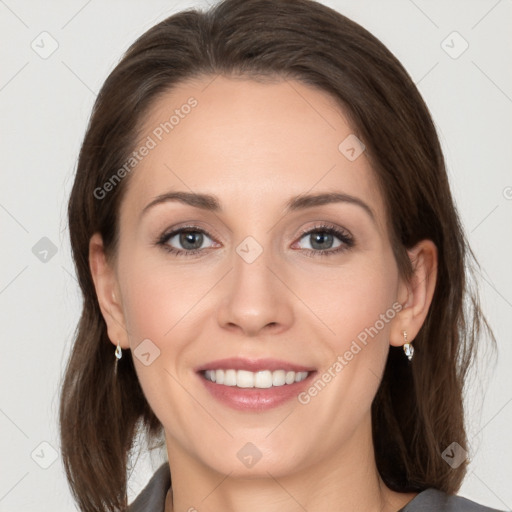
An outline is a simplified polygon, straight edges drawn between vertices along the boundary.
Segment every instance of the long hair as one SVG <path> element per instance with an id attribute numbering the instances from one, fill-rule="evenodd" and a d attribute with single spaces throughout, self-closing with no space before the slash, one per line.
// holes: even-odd
<path id="1" fill-rule="evenodd" d="M 354 22 L 330 8 L 310 0 L 224 0 L 205 12 L 190 10 L 177 13 L 152 27 L 134 42 L 106 80 L 96 100 L 80 153 L 68 209 L 71 247 L 83 300 L 82 311 L 63 381 L 60 405 L 61 454 L 71 489 L 81 511 L 119 511 L 127 508 L 127 471 L 129 458 L 139 427 L 149 440 L 162 434 L 162 426 L 144 398 L 130 354 L 122 358 L 114 377 L 113 349 L 97 299 L 88 261 L 89 240 L 95 232 L 101 233 L 108 258 L 115 258 L 119 233 L 118 213 L 129 175 L 113 188 L 106 200 L 98 199 L 94 192 L 113 177 L 133 152 L 139 129 L 151 104 L 161 95 L 189 78 L 221 75 L 266 80 L 297 80 L 331 95 L 347 117 L 355 134 L 362 140 L 385 202 L 390 239 L 401 277 L 410 280 L 413 271 L 406 251 L 422 239 L 431 239 L 438 248 L 437 282 L 429 313 L 414 342 L 415 356 L 410 365 L 399 348 L 391 347 L 381 384 L 372 403 L 372 425 L 377 469 L 387 486 L 398 492 L 418 492 L 431 486 L 451 494 L 458 490 L 465 474 L 467 461 L 453 470 L 441 457 L 441 452 L 454 441 L 467 446 L 463 400 L 464 383 L 483 327 L 494 336 L 479 306 L 478 291 L 468 285 L 468 275 L 476 262 L 464 234 L 450 191 L 442 150 L 429 111 L 412 80 L 398 60 L 376 37 Z"/>

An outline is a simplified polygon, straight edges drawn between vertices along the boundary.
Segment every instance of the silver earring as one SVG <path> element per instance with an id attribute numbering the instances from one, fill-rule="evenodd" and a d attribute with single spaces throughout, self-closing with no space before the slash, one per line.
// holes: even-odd
<path id="1" fill-rule="evenodd" d="M 119 342 L 118 340 L 117 346 L 115 350 L 116 364 L 118 360 L 122 358 L 122 350 Z"/>
<path id="2" fill-rule="evenodd" d="M 117 375 L 118 361 L 121 359 L 122 355 L 122 350 L 119 342 L 118 340 L 117 346 L 115 350 L 115 365 L 114 372 L 117 377 Z"/>
<path id="3" fill-rule="evenodd" d="M 407 333 L 404 329 L 403 334 L 404 338 L 404 342 L 403 349 L 405 354 L 409 360 L 410 361 L 411 361 L 414 353 L 414 348 L 411 343 L 407 342 Z"/>

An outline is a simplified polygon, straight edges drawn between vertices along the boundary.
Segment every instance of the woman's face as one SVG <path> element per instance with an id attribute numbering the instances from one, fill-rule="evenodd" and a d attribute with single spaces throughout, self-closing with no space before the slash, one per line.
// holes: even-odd
<path id="1" fill-rule="evenodd" d="M 140 382 L 149 404 L 163 425 L 170 457 L 187 457 L 214 470 L 235 475 L 284 475 L 365 448 L 371 443 L 370 408 L 381 379 L 390 343 L 401 344 L 399 308 L 405 297 L 386 229 L 384 203 L 366 156 L 339 108 L 327 94 L 291 80 L 267 84 L 218 76 L 183 84 L 159 98 L 147 115 L 137 149 L 138 164 L 130 173 L 128 188 L 120 209 L 120 237 L 115 270 L 115 294 L 121 313 L 116 324 L 126 328 L 116 335 L 124 348 L 130 348 Z M 181 202 L 168 196 L 179 192 L 190 199 Z M 208 376 L 224 382 L 209 382 L 199 369 L 209 369 Z M 319 195 L 324 199 L 316 201 L 306 198 Z"/>

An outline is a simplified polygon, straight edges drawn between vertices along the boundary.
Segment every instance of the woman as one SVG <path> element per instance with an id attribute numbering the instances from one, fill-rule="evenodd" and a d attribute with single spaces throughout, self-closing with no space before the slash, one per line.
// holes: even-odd
<path id="1" fill-rule="evenodd" d="M 85 303 L 62 390 L 60 414 L 63 461 L 78 505 L 82 511 L 127 511 L 127 464 L 138 431 L 164 443 L 168 457 L 129 511 L 350 511 L 492 510 L 456 496 L 467 466 L 462 390 L 482 327 L 491 332 L 479 308 L 477 294 L 467 286 L 465 272 L 472 256 L 453 204 L 440 145 L 426 105 L 402 65 L 373 35 L 340 14 L 310 0 L 224 0 L 205 14 L 190 10 L 171 16 L 139 37 L 110 75 L 99 93 L 81 151 L 69 207 L 71 243 Z"/>

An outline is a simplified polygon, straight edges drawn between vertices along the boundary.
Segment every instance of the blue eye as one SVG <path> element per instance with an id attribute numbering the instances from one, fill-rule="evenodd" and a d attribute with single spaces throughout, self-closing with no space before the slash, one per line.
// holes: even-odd
<path id="1" fill-rule="evenodd" d="M 303 249 L 308 256 L 326 256 L 340 253 L 349 249 L 354 246 L 354 238 L 346 231 L 333 226 L 321 224 L 302 233 L 299 240 L 309 236 L 310 247 Z M 164 234 L 156 241 L 157 245 L 161 246 L 169 253 L 179 256 L 183 256 L 190 257 L 206 251 L 209 248 L 202 245 L 208 240 L 214 240 L 203 230 L 195 226 L 185 226 Z M 171 243 L 177 244 L 182 247 L 174 247 Z"/>
<path id="2" fill-rule="evenodd" d="M 184 228 L 180 228 L 169 233 L 164 234 L 158 241 L 158 244 L 163 246 L 165 250 L 172 254 L 190 256 L 198 253 L 204 250 L 202 247 L 205 237 L 211 239 L 204 230 L 194 227 L 186 227 Z M 182 246 L 184 249 L 177 248 L 170 245 L 170 243 L 174 238 L 178 239 L 174 242 Z"/>
<path id="3" fill-rule="evenodd" d="M 307 237 L 310 242 L 310 248 L 306 248 L 306 253 L 311 256 L 325 256 L 334 254 L 338 254 L 349 249 L 354 246 L 354 239 L 348 232 L 332 226 L 324 225 L 319 225 L 302 233 L 300 240 Z M 333 246 L 337 238 L 339 242 L 337 245 Z"/>

